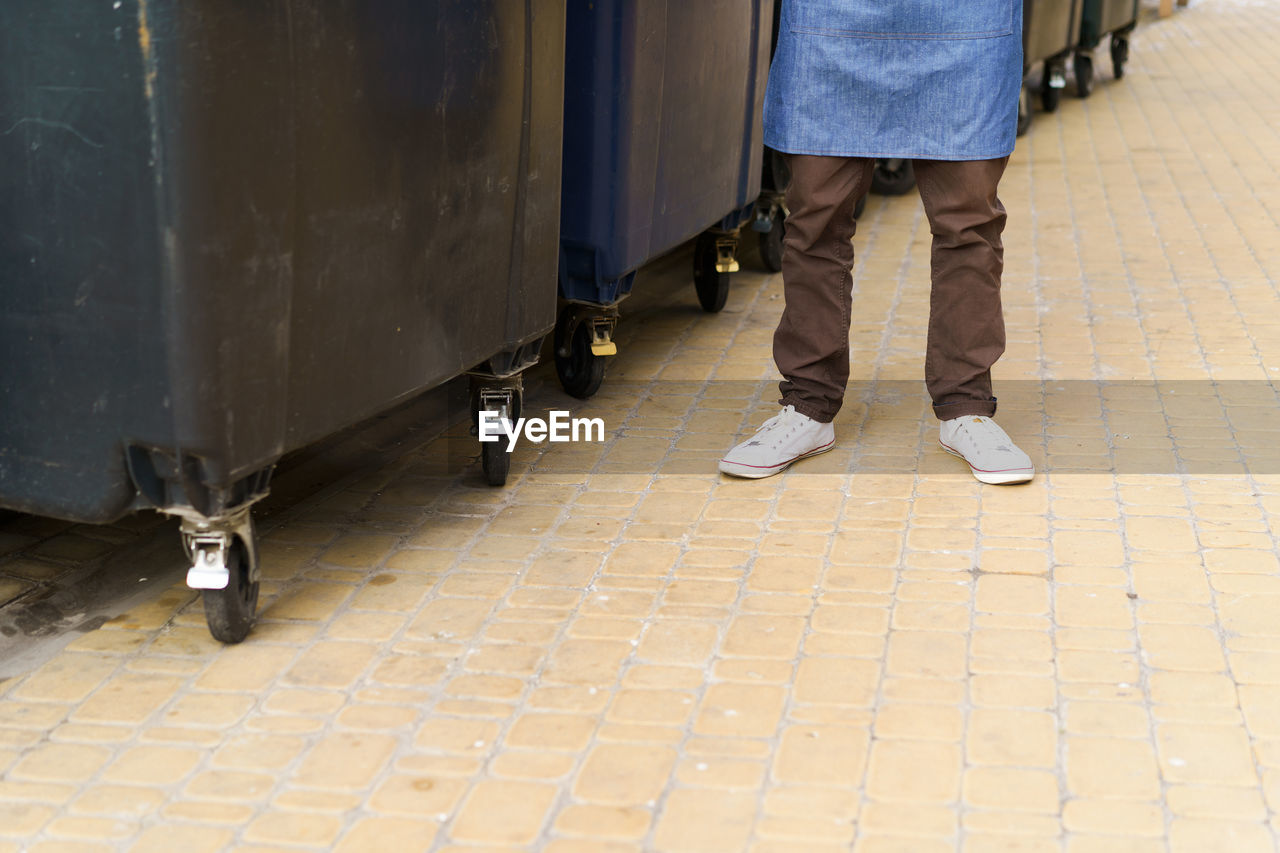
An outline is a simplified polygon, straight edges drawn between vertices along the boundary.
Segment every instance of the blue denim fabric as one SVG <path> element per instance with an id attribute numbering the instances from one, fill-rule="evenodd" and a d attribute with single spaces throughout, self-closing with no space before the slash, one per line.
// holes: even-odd
<path id="1" fill-rule="evenodd" d="M 992 159 L 1010 155 L 1015 145 L 1018 97 L 1022 83 L 1022 0 L 782 0 L 778 43 L 769 78 L 764 110 L 765 143 L 779 151 L 802 154 L 965 160 Z"/>

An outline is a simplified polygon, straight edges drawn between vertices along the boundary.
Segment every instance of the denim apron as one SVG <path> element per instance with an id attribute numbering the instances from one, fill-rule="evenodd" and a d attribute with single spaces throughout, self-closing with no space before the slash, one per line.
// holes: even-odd
<path id="1" fill-rule="evenodd" d="M 1014 148 L 1019 94 L 1022 83 L 1022 0 L 782 0 L 777 47 L 770 72 L 764 110 L 765 144 L 784 152 L 801 154 L 965 160 L 993 159 L 1009 155 Z"/>

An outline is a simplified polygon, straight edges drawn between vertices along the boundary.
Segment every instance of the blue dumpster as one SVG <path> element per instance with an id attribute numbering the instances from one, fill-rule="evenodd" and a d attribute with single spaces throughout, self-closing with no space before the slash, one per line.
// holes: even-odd
<path id="1" fill-rule="evenodd" d="M 694 280 L 701 305 L 710 312 L 723 308 L 735 262 L 739 229 L 751 216 L 760 187 L 762 139 L 761 114 L 769 58 L 773 0 L 569 0 L 566 18 L 564 127 L 559 292 L 567 302 L 556 324 L 555 353 L 558 377 L 569 394 L 585 398 L 596 392 L 604 375 L 605 358 L 616 351 L 612 339 L 618 302 L 629 293 L 639 266 L 700 234 L 695 252 Z"/>
<path id="2" fill-rule="evenodd" d="M 192 567 L 187 580 L 204 593 L 210 628 L 220 640 L 240 641 L 253 621 L 258 573 L 249 508 L 266 494 L 272 466 L 281 456 L 465 372 L 476 375 L 476 397 L 491 407 L 519 407 L 520 375 L 554 325 L 563 75 L 564 0 L 268 0 L 234 4 L 216 0 L 6 0 L 0 7 L 0 30 L 10 35 L 0 59 L 0 368 L 0 507 L 99 524 L 148 507 L 179 516 Z M 490 482 L 504 480 L 506 455 L 484 452 Z"/>

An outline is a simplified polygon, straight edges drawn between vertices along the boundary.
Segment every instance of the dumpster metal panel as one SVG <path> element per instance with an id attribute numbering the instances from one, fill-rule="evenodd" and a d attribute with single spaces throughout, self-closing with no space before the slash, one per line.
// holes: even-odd
<path id="1" fill-rule="evenodd" d="M 322 0 L 225 3 L 208 0 L 138 0 L 87 5 L 69 0 L 7 0 L 0 13 L 0 378 L 0 506 L 99 523 L 146 504 L 127 470 L 129 448 L 157 449 L 210 488 L 226 489 L 289 451 L 373 414 L 549 331 L 554 324 L 563 74 L 563 3 L 526 0 Z"/>
<path id="2" fill-rule="evenodd" d="M 1082 0 L 1082 19 L 1080 35 L 1080 46 L 1085 49 L 1091 49 L 1097 46 L 1104 35 L 1132 27 L 1136 23 L 1138 16 L 1138 0 Z"/>
<path id="3" fill-rule="evenodd" d="M 567 297 L 600 301 L 596 282 L 620 279 L 643 264 L 729 216 L 750 208 L 758 194 L 762 145 L 761 111 L 767 76 L 773 0 L 716 0 L 649 2 L 634 0 L 571 0 L 567 12 L 565 126 L 561 240 L 565 255 L 560 282 Z"/>
<path id="4" fill-rule="evenodd" d="M 1074 48 L 1079 41 L 1080 23 L 1080 0 L 1024 0 L 1023 31 L 1024 69 L 1029 70 L 1037 63 L 1059 56 Z"/>

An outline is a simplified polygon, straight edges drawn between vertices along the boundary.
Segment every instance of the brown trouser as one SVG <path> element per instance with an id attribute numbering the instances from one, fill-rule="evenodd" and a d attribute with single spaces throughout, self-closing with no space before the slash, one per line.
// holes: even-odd
<path id="1" fill-rule="evenodd" d="M 924 378 L 938 418 L 947 419 L 968 415 L 993 415 L 996 408 L 989 370 L 1005 349 L 1005 333 L 999 292 L 1003 262 L 1002 234 L 1007 214 L 995 193 L 1008 158 L 974 161 L 914 160 L 917 183 L 933 236 L 931 260 L 932 283 Z M 781 402 L 821 422 L 830 422 L 840 409 L 850 372 L 849 331 L 851 321 L 854 207 L 869 189 L 874 159 L 789 154 L 791 182 L 786 195 L 788 210 L 783 259 L 785 309 L 774 337 L 774 358 L 783 377 Z"/>

